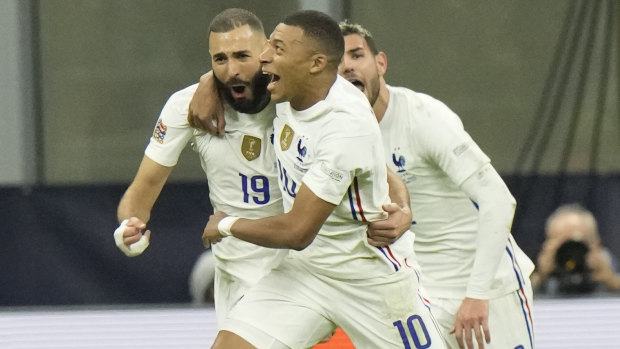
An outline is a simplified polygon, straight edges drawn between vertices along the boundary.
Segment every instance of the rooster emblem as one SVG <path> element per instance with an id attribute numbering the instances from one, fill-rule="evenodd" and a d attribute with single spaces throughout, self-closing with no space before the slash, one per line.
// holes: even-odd
<path id="1" fill-rule="evenodd" d="M 405 167 L 405 159 L 402 155 L 397 158 L 395 153 L 393 153 L 392 156 L 393 163 L 398 167 L 398 172 L 400 173 L 405 172 L 404 165 Z"/>
<path id="2" fill-rule="evenodd" d="M 303 159 L 301 158 L 305 157 L 305 156 L 307 152 L 307 149 L 304 145 L 302 148 L 302 139 L 299 139 L 299 141 L 297 147 L 298 152 L 299 156 L 296 158 L 301 162 L 303 162 Z"/>

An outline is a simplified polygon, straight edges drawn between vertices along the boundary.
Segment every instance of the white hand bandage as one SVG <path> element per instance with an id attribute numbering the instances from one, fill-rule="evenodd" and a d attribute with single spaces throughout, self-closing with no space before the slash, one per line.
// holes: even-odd
<path id="1" fill-rule="evenodd" d="M 224 218 L 218 223 L 218 230 L 223 237 L 230 236 L 232 236 L 231 229 L 232 225 L 241 217 L 230 216 L 228 216 Z"/>
<path id="2" fill-rule="evenodd" d="M 128 220 L 126 219 L 121 222 L 119 227 L 115 230 L 114 235 L 115 242 L 118 248 L 129 257 L 134 257 L 139 255 L 143 253 L 145 249 L 149 246 L 149 241 L 146 235 L 144 235 L 136 242 L 128 246 L 123 242 L 123 234 L 125 229 L 127 225 Z"/>

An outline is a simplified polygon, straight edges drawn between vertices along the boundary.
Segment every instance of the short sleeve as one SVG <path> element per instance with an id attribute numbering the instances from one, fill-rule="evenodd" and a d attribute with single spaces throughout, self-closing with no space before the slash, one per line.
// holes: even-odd
<path id="1" fill-rule="evenodd" d="M 368 141 L 367 136 L 355 136 L 357 137 L 333 138 L 329 140 L 322 141 L 317 152 L 316 161 L 304 176 L 303 181 L 315 195 L 328 202 L 337 205 L 341 202 L 343 197 L 351 183 L 356 172 L 361 169 L 368 169 L 370 165 L 368 158 L 372 152 L 369 148 L 372 142 Z"/>
<path id="2" fill-rule="evenodd" d="M 187 113 L 189 101 L 192 95 L 186 89 L 173 94 L 169 99 L 162 110 L 156 124 L 150 141 L 145 151 L 145 155 L 161 165 L 170 167 L 175 166 L 181 153 L 186 146 L 193 135 L 193 130 L 187 120 Z"/>

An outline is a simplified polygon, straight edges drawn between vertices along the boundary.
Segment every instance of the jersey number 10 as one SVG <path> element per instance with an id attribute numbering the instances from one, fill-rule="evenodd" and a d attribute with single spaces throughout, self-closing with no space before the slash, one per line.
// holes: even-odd
<path id="1" fill-rule="evenodd" d="M 411 315 L 407 320 L 407 327 L 410 334 L 413 340 L 414 346 L 417 349 L 425 349 L 431 347 L 431 339 L 424 323 L 422 319 L 419 315 Z M 401 320 L 392 323 L 397 328 L 403 341 L 403 343 L 406 349 L 412 349 L 411 345 L 410 345 L 406 331 Z"/>

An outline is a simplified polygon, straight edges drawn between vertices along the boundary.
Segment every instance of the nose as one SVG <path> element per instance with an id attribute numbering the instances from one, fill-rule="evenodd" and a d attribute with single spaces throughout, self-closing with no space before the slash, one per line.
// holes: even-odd
<path id="1" fill-rule="evenodd" d="M 338 68 L 339 74 L 343 75 L 344 74 L 353 71 L 354 69 L 352 62 L 353 60 L 345 55 L 344 55 L 340 63 Z"/>
<path id="2" fill-rule="evenodd" d="M 228 74 L 231 78 L 238 77 L 240 74 L 240 66 L 239 62 L 234 59 L 230 59 L 227 65 Z"/>
<path id="3" fill-rule="evenodd" d="M 270 44 L 268 42 L 264 45 L 262 53 L 259 55 L 259 59 L 262 64 L 270 63 L 272 60 L 273 54 L 273 50 Z"/>

